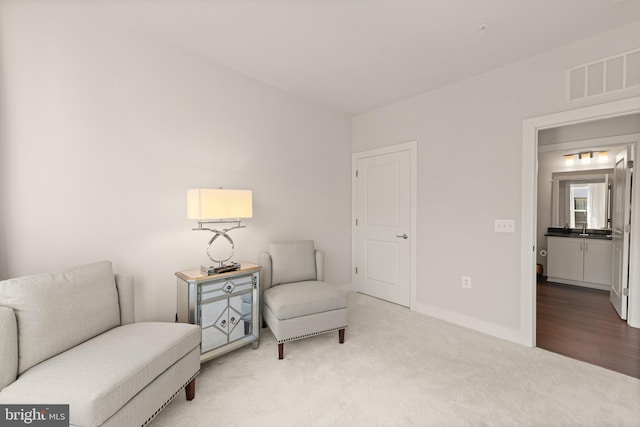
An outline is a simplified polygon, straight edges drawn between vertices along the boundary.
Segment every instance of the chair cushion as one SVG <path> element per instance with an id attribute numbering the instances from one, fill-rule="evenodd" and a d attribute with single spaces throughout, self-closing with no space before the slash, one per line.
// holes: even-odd
<path id="1" fill-rule="evenodd" d="M 184 356 L 200 344 L 201 328 L 192 324 L 151 322 L 130 324 L 114 328 L 59 355 L 42 362 L 24 373 L 13 383 L 0 392 L 0 403 L 32 404 L 45 403 L 65 403 L 70 405 L 70 425 L 94 426 L 101 425 L 146 386 Z"/>
<path id="2" fill-rule="evenodd" d="M 326 282 L 312 281 L 306 281 L 302 282 L 289 283 L 267 289 L 264 293 L 265 303 L 279 320 L 283 320 L 293 318 L 339 309 L 346 308 L 348 304 L 348 293 Z"/>
<path id="3" fill-rule="evenodd" d="M 278 285 L 284 283 L 288 283 L 313 280 L 317 279 L 316 273 L 314 241 L 310 240 L 305 241 L 285 242 L 272 242 L 269 244 L 268 251 L 272 259 L 272 285 Z"/>
<path id="4" fill-rule="evenodd" d="M 14 308 L 18 326 L 19 366 L 18 372 L 22 373 L 31 367 L 120 324 L 120 315 L 117 291 L 111 262 L 103 261 L 74 268 L 55 274 L 42 274 L 12 279 L 0 282 L 0 305 Z"/>

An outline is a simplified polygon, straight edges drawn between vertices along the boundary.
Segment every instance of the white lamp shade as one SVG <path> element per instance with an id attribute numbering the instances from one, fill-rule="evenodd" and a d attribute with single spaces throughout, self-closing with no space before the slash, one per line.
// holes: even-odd
<path id="1" fill-rule="evenodd" d="M 252 218 L 252 190 L 212 189 L 200 188 L 198 189 L 189 189 L 187 192 L 188 218 L 198 220 L 229 219 Z"/>

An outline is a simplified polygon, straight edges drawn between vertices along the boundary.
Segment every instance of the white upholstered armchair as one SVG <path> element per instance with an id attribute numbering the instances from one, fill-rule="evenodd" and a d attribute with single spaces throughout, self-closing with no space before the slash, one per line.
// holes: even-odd
<path id="1" fill-rule="evenodd" d="M 313 240 L 290 242 L 273 242 L 269 244 L 268 251 L 260 253 L 260 263 L 263 267 L 260 277 L 260 286 L 263 318 L 271 330 L 278 343 L 279 360 L 284 358 L 284 343 L 299 339 L 334 331 L 339 331 L 339 342 L 343 344 L 345 329 L 348 325 L 347 318 L 348 293 L 324 281 L 324 253 L 315 249 Z"/>

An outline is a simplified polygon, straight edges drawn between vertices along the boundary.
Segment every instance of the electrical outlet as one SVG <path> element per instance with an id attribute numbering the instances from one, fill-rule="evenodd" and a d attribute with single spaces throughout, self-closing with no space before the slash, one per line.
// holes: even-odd
<path id="1" fill-rule="evenodd" d="M 471 277 L 467 276 L 462 276 L 461 283 L 462 288 L 467 289 L 471 289 Z"/>
<path id="2" fill-rule="evenodd" d="M 495 232 L 514 233 L 515 231 L 515 221 L 513 220 L 495 220 L 494 227 Z"/>

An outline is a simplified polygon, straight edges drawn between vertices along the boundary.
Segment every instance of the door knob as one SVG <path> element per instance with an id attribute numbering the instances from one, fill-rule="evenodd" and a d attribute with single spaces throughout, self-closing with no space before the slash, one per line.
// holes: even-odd
<path id="1" fill-rule="evenodd" d="M 408 239 L 408 235 L 406 233 L 402 235 L 396 235 L 396 237 L 406 239 Z"/>

